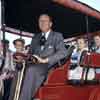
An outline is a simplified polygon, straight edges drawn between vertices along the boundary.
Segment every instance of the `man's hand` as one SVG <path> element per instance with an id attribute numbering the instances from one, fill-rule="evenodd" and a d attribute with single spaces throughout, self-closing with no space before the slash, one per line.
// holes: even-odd
<path id="1" fill-rule="evenodd" d="M 45 63 L 43 64 L 48 63 L 48 58 L 42 58 L 36 55 L 32 55 L 38 60 L 39 63 Z"/>

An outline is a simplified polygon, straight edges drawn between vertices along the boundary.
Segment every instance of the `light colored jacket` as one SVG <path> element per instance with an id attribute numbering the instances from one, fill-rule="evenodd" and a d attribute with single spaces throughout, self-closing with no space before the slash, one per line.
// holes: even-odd
<path id="1" fill-rule="evenodd" d="M 45 49 L 41 50 L 40 41 L 41 37 L 41 33 L 37 35 L 34 37 L 33 37 L 31 45 L 31 47 L 32 51 L 31 49 L 32 54 L 34 54 L 38 55 L 43 58 L 48 58 L 49 59 L 48 64 L 49 69 L 51 66 L 55 64 L 60 60 L 64 58 L 68 55 L 67 51 L 64 45 L 63 38 L 62 34 L 57 32 L 51 31 L 48 37 L 44 46 L 44 48 Z"/>

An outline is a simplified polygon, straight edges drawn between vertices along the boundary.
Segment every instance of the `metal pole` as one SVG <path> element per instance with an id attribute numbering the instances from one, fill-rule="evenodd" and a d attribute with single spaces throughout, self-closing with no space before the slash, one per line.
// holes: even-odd
<path id="1" fill-rule="evenodd" d="M 89 27 L 89 18 L 86 14 L 85 18 L 86 24 L 86 31 L 87 37 L 88 47 L 88 51 L 90 51 L 90 45 L 91 43 L 90 38 L 90 34 L 89 30 L 90 32 Z"/>
<path id="2" fill-rule="evenodd" d="M 1 0 L 1 27 L 3 37 L 2 35 L 3 38 L 3 41 L 5 41 L 5 13 L 4 4 L 4 0 Z M 0 70 L 1 72 L 3 68 L 5 63 L 6 51 L 6 46 L 4 42 L 3 45 L 3 55 L 4 59 L 2 61 L 1 68 L 0 66 Z"/>
<path id="3" fill-rule="evenodd" d="M 1 26 L 3 38 L 3 41 L 5 41 L 5 11 L 4 0 L 1 0 Z M 4 50 L 3 48 L 3 54 L 5 58 L 6 56 L 6 51 L 5 42 L 3 46 Z"/>
<path id="4" fill-rule="evenodd" d="M 86 25 L 86 29 L 87 37 L 88 47 L 88 51 L 90 51 L 90 39 L 89 26 L 89 19 L 87 15 L 85 17 Z M 85 81 L 87 81 L 89 69 L 89 67 L 87 67 L 86 70 Z"/>

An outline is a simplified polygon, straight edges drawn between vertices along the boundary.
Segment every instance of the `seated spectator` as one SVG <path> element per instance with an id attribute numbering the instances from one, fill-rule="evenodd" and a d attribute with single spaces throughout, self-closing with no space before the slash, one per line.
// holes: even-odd
<path id="1" fill-rule="evenodd" d="M 95 49 L 95 51 L 96 53 L 100 53 L 100 34 L 98 34 L 94 36 Z"/>
<path id="2" fill-rule="evenodd" d="M 96 53 L 100 53 L 100 32 L 98 35 L 97 33 L 94 37 L 94 44 L 95 42 L 94 50 Z M 100 74 L 100 68 L 98 68 L 97 70 L 96 68 L 96 73 L 99 74 Z"/>
<path id="3" fill-rule="evenodd" d="M 86 73 L 86 71 L 85 71 L 83 76 L 83 72 L 83 66 L 82 68 L 79 64 L 81 55 L 83 52 L 87 52 L 88 51 L 88 47 L 87 49 L 86 44 L 84 38 L 81 38 L 77 39 L 77 48 L 74 49 L 73 52 L 71 56 L 71 61 L 70 59 L 71 63 L 68 75 L 69 80 L 80 80 L 82 79 L 80 78 L 85 79 Z M 87 76 L 87 79 L 90 80 L 94 79 L 94 74 L 95 76 L 94 69 L 91 68 L 91 70 L 90 68 Z"/>

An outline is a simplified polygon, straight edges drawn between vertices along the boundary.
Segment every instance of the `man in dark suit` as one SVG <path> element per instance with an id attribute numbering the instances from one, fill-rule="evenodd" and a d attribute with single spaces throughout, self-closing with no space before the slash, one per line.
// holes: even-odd
<path id="1" fill-rule="evenodd" d="M 65 58 L 67 56 L 67 52 L 64 45 L 62 34 L 61 34 L 57 32 L 52 31 L 51 26 L 52 28 L 52 21 L 50 17 L 46 14 L 42 14 L 41 16 L 40 14 L 39 21 L 39 27 L 41 31 L 41 32 L 42 33 L 38 34 L 32 38 L 31 48 L 30 53 L 32 53 L 38 60 L 38 65 L 37 63 L 31 64 L 26 68 L 25 78 L 23 83 L 22 92 L 21 90 L 20 100 L 31 100 L 31 97 L 34 96 L 37 90 L 41 85 L 47 76 L 48 71 L 51 67 L 52 66 L 56 63 L 61 59 Z M 33 61 L 34 63 L 34 60 Z"/>

